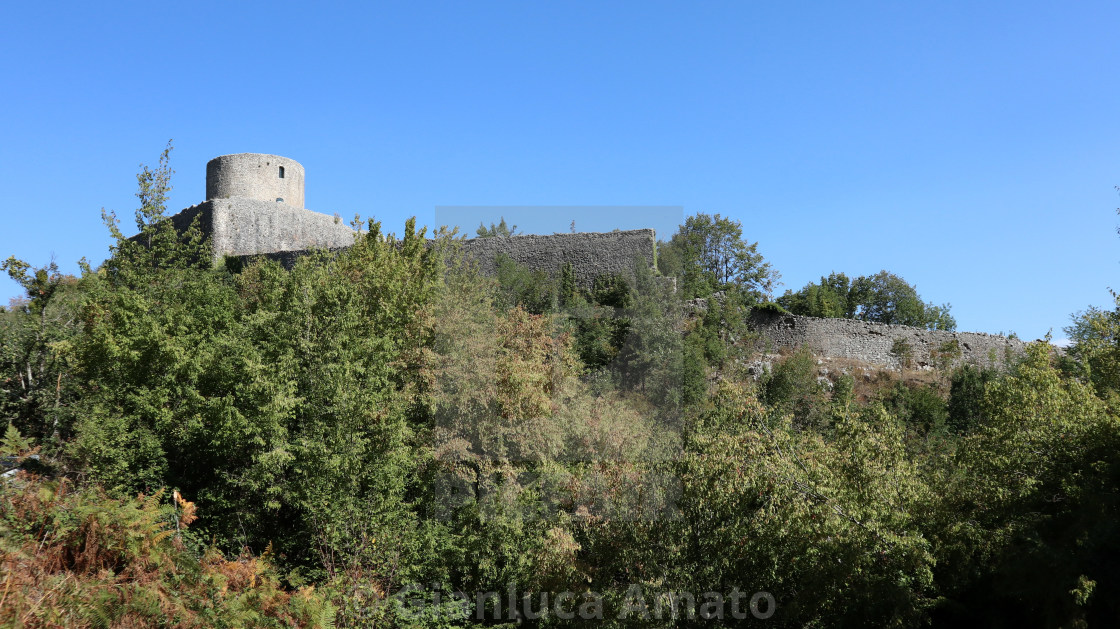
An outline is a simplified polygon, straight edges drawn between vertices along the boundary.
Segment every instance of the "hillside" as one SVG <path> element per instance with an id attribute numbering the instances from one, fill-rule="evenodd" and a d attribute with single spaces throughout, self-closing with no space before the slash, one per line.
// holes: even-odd
<path id="1" fill-rule="evenodd" d="M 770 300 L 778 275 L 733 220 L 699 213 L 628 268 L 587 275 L 588 262 L 556 256 L 541 264 L 477 250 L 510 248 L 502 235 L 472 240 L 406 223 L 399 237 L 370 220 L 350 246 L 293 256 L 285 265 L 262 254 L 215 265 L 213 243 L 199 225 L 168 220 L 160 202 L 169 171 L 142 172 L 140 235 L 127 238 L 110 216 L 115 245 L 107 262 L 72 278 L 10 258 L 3 267 L 28 293 L 0 313 L 0 410 L 9 425 L 3 455 L 13 472 L 0 481 L 2 621 L 18 626 L 461 626 L 517 622 L 537 626 L 1100 626 L 1120 616 L 1117 564 L 1120 446 L 1118 313 L 1089 311 L 1072 332 L 1078 341 L 1066 356 L 1047 344 L 953 331 L 949 312 L 891 284 L 894 298 L 882 299 L 889 273 L 855 279 L 831 319 L 790 314 Z M 905 308 L 929 323 L 924 327 L 895 325 Z"/>

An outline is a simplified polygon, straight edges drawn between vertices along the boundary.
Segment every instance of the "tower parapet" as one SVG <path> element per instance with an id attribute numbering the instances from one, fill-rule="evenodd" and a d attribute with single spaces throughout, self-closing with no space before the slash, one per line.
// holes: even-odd
<path id="1" fill-rule="evenodd" d="M 302 165 L 291 159 L 275 155 L 250 153 L 241 153 L 220 156 L 208 161 L 206 171 L 206 200 L 234 198 L 245 198 L 262 201 L 283 203 L 296 208 L 304 208 L 304 169 Z"/>

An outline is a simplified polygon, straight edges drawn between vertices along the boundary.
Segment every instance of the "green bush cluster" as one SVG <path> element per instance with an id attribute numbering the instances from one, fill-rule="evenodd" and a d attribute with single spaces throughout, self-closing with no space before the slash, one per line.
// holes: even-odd
<path id="1" fill-rule="evenodd" d="M 832 273 L 827 277 L 822 276 L 819 283 L 809 283 L 797 292 L 789 290 L 777 300 L 778 304 L 794 314 L 817 317 L 858 319 L 889 324 L 898 324 L 940 330 L 955 330 L 956 323 L 950 312 L 950 304 L 937 305 L 922 301 L 915 288 L 897 275 L 884 270 L 874 275 L 859 277 L 852 281 L 844 273 Z"/>

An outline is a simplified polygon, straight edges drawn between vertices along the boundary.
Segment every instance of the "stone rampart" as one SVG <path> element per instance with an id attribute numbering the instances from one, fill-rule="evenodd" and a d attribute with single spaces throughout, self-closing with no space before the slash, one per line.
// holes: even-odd
<path id="1" fill-rule="evenodd" d="M 186 209 L 172 217 L 176 228 L 183 229 L 198 215 L 204 235 L 211 239 L 215 260 L 220 261 L 223 256 L 243 256 L 277 252 L 292 252 L 323 248 L 336 248 L 353 245 L 356 232 L 338 218 L 285 204 L 238 197 L 227 199 L 214 199 Z"/>
<path id="2" fill-rule="evenodd" d="M 571 263 L 577 284 L 588 288 L 599 274 L 633 275 L 635 261 L 640 258 L 653 265 L 656 240 L 654 229 L 642 229 L 599 233 L 586 233 L 479 238 L 464 242 L 464 254 L 478 261 L 482 273 L 493 275 L 498 256 L 504 254 L 516 262 L 534 270 L 543 271 L 557 277 L 564 263 Z"/>
<path id="3" fill-rule="evenodd" d="M 760 335 L 760 349 L 796 348 L 805 346 L 815 355 L 822 357 L 855 359 L 863 362 L 897 368 L 903 363 L 903 354 L 907 353 L 912 367 L 939 367 L 963 364 L 997 368 L 1006 365 L 1008 359 L 1024 354 L 1026 342 L 999 335 L 982 333 L 942 331 L 846 319 L 817 318 L 755 310 L 750 317 L 751 325 Z"/>
<path id="4" fill-rule="evenodd" d="M 542 271 L 557 278 L 564 263 L 571 262 L 576 283 L 583 288 L 589 288 L 597 276 L 605 274 L 618 274 L 633 278 L 635 260 L 644 259 L 651 266 L 654 260 L 655 232 L 651 229 L 600 233 L 587 233 L 479 238 L 462 241 L 463 255 L 476 262 L 482 274 L 495 275 L 498 256 L 504 255 L 534 271 Z M 243 263 L 256 256 L 262 256 L 279 262 L 290 269 L 300 257 L 310 252 L 310 247 L 274 247 L 265 235 L 259 236 L 259 241 L 247 240 L 234 244 L 227 235 L 223 241 L 220 235 L 214 241 L 228 248 L 228 255 L 243 258 Z M 336 249 L 353 243 L 353 232 L 349 231 L 349 241 L 344 237 L 336 238 L 333 232 L 321 235 L 319 239 L 328 241 L 313 248 Z M 238 224 L 246 233 L 237 232 L 243 238 L 259 232 L 247 228 L 251 221 L 239 217 Z M 268 215 L 262 211 L 256 220 L 268 222 Z"/>

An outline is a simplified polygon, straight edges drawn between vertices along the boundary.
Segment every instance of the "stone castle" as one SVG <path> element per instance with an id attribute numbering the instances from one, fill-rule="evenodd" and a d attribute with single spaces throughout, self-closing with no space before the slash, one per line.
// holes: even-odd
<path id="1" fill-rule="evenodd" d="M 305 172 L 303 166 L 291 159 L 274 155 L 244 153 L 217 157 L 208 162 L 206 172 L 206 200 L 175 215 L 171 220 L 182 229 L 199 216 L 203 232 L 211 241 L 215 262 L 231 257 L 269 256 L 288 266 L 310 250 L 343 248 L 354 244 L 356 232 L 341 219 L 304 208 Z M 631 274 L 638 256 L 653 264 L 656 244 L 654 229 L 615 232 L 512 236 L 508 238 L 476 238 L 464 242 L 465 254 L 478 260 L 482 272 L 492 271 L 498 254 L 503 254 L 532 269 L 553 273 L 565 263 L 571 263 L 577 283 L 588 287 L 596 276 L 605 273 Z"/>
<path id="2" fill-rule="evenodd" d="M 206 200 L 171 217 L 176 227 L 184 228 L 198 216 L 204 235 L 210 239 L 216 264 L 227 258 L 271 257 L 288 266 L 311 250 L 344 248 L 353 245 L 357 233 L 339 218 L 305 209 L 305 170 L 297 161 L 276 155 L 243 153 L 216 157 L 208 162 L 206 172 Z M 998 335 L 947 332 L 840 319 L 824 319 L 757 312 L 751 319 L 765 350 L 807 346 L 818 356 L 859 360 L 871 364 L 896 367 L 904 361 L 919 366 L 950 363 L 992 366 L 1024 351 L 1024 342 Z M 641 257 L 652 265 L 656 258 L 656 237 L 653 229 L 597 233 L 584 233 L 468 239 L 464 244 L 465 253 L 477 261 L 482 272 L 491 272 L 500 253 L 531 269 L 554 274 L 566 263 L 571 263 L 577 283 L 586 287 L 600 274 L 632 275 L 635 261 Z M 905 347 L 908 355 L 901 356 L 898 348 Z"/>

